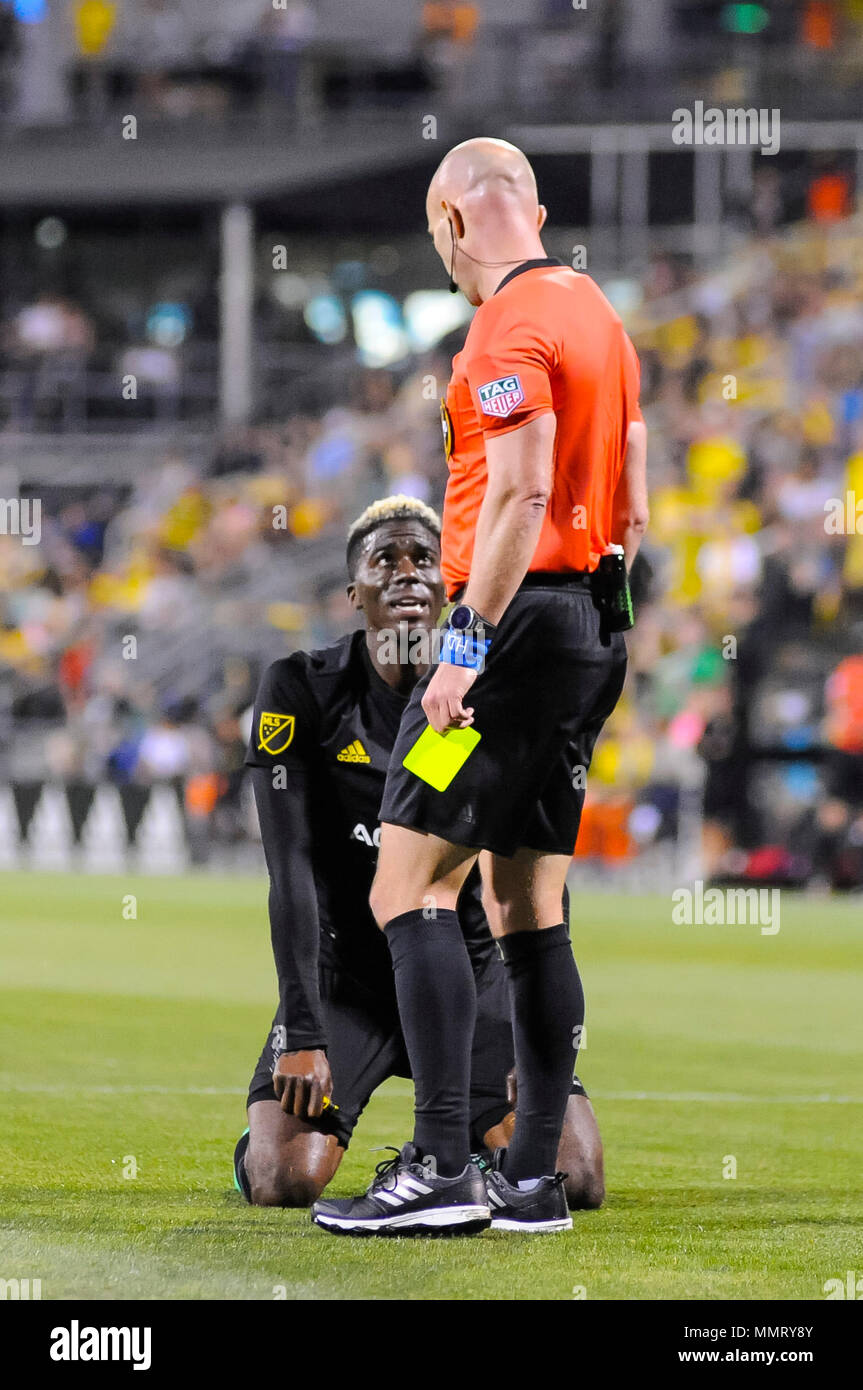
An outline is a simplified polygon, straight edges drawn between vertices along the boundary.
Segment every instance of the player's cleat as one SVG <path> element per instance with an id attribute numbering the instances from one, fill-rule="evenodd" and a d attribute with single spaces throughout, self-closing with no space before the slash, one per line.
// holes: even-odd
<path id="1" fill-rule="evenodd" d="M 563 1183 L 567 1175 L 561 1172 L 540 1178 L 533 1187 L 525 1190 L 509 1183 L 500 1170 L 500 1162 L 505 1150 L 499 1149 L 495 1154 L 493 1165 L 485 1174 L 485 1179 L 491 1215 L 492 1230 L 521 1231 L 529 1233 L 550 1233 L 572 1229 L 572 1219 L 568 1209 Z"/>
<path id="2" fill-rule="evenodd" d="M 489 1228 L 490 1214 L 484 1180 L 478 1168 L 471 1161 L 458 1177 L 448 1178 L 437 1175 L 422 1160 L 422 1156 L 412 1143 L 407 1143 L 396 1156 L 377 1165 L 375 1177 L 364 1195 L 359 1198 L 318 1200 L 312 1207 L 312 1221 L 331 1233 L 357 1236 L 388 1235 L 422 1236 L 473 1235 Z"/>
<path id="3" fill-rule="evenodd" d="M 233 1174 L 234 1186 L 245 1198 L 247 1202 L 251 1203 L 251 1188 L 245 1170 L 245 1158 L 249 1143 L 249 1128 L 247 1127 L 239 1139 L 235 1148 L 233 1162 Z"/>

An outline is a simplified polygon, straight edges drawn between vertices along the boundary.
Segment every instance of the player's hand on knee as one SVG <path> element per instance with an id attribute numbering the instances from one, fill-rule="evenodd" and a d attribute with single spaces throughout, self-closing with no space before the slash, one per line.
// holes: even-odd
<path id="1" fill-rule="evenodd" d="M 304 1119 L 316 1119 L 323 1113 L 325 1096 L 328 1100 L 332 1093 L 332 1078 L 326 1054 L 322 1049 L 284 1053 L 279 1057 L 273 1075 L 273 1084 L 276 1097 L 285 1113 Z"/>

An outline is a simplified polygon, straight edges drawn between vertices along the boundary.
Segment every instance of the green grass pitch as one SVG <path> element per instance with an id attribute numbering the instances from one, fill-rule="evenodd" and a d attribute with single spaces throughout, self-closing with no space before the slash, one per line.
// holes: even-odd
<path id="1" fill-rule="evenodd" d="M 476 1239 L 357 1241 L 326 1236 L 303 1211 L 251 1210 L 231 1187 L 231 1154 L 244 1123 L 243 1091 L 270 1021 L 274 997 L 263 880 L 209 877 L 131 879 L 3 874 L 0 891 L 0 1278 L 41 1278 L 43 1298 L 260 1299 L 573 1299 L 725 1299 L 822 1299 L 824 1281 L 863 1269 L 863 1075 L 863 941 L 859 903 L 783 897 L 780 933 L 763 937 L 756 926 L 674 926 L 670 898 L 573 893 L 573 936 L 588 995 L 587 1047 L 578 1068 L 593 1095 L 606 1147 L 608 1199 L 602 1211 L 576 1214 L 573 1232 L 544 1238 L 487 1233 Z M 410 1087 L 394 1081 L 372 1101 L 332 1189 L 341 1194 L 362 1190 L 377 1156 L 369 1148 L 409 1137 Z M 124 920 L 123 899 L 137 897 L 137 920 Z"/>

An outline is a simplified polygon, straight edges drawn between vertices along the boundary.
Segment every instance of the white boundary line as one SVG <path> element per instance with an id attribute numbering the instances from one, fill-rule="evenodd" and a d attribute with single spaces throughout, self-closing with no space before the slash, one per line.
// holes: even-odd
<path id="1" fill-rule="evenodd" d="M 682 1092 L 612 1091 L 591 1093 L 601 1100 L 684 1103 L 785 1104 L 839 1104 L 844 1105 L 863 1104 L 863 1096 L 832 1095 L 828 1093 L 812 1095 L 760 1095 L 747 1093 Z"/>
<path id="2" fill-rule="evenodd" d="M 599 1101 L 711 1104 L 818 1104 L 863 1105 L 863 1096 L 835 1095 L 824 1093 L 812 1095 L 761 1095 L 749 1093 L 724 1093 L 693 1091 L 667 1092 L 637 1091 L 590 1091 L 591 1097 Z M 194 1087 L 174 1087 L 158 1085 L 83 1085 L 6 1083 L 0 1079 L 0 1094 L 52 1094 L 98 1095 L 219 1096 L 246 1096 L 247 1088 Z M 398 1090 L 404 1095 L 411 1094 L 406 1082 Z"/>
<path id="3" fill-rule="evenodd" d="M 27 1084 L 17 1083 L 7 1083 L 0 1080 L 0 1094 L 19 1093 L 51 1094 L 60 1097 L 64 1094 L 85 1095 L 141 1095 L 146 1094 L 170 1096 L 244 1096 L 248 1094 L 247 1088 L 190 1087 L 176 1087 L 157 1085 L 69 1085 L 62 1083 L 51 1085 L 40 1083 Z"/>

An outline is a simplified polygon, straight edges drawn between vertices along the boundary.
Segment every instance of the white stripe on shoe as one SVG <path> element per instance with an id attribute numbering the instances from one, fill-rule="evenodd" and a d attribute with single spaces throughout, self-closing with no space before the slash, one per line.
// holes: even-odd
<path id="1" fill-rule="evenodd" d="M 531 1233 L 552 1233 L 558 1231 L 571 1230 L 574 1224 L 571 1217 L 542 1221 L 530 1222 L 492 1215 L 491 1229 Z"/>
<path id="2" fill-rule="evenodd" d="M 344 1230 L 366 1230 L 374 1232 L 384 1229 L 417 1227 L 438 1228 L 461 1225 L 477 1221 L 490 1221 L 490 1211 L 487 1206 L 475 1205 L 440 1207 L 428 1210 L 385 1215 L 378 1218 L 366 1219 L 333 1216 L 326 1214 L 315 1214 L 314 1219 L 317 1224 Z"/>
<path id="3" fill-rule="evenodd" d="M 432 1192 L 432 1188 L 407 1174 L 400 1179 L 393 1189 L 379 1189 L 373 1194 L 375 1199 L 386 1202 L 391 1206 L 398 1206 L 418 1196 L 427 1195 Z"/>

